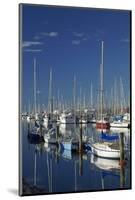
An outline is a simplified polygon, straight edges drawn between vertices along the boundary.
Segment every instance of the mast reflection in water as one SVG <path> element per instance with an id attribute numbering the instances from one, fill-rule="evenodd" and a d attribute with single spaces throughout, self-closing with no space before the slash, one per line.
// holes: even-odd
<path id="1" fill-rule="evenodd" d="M 23 149 L 22 148 L 23 161 L 22 172 L 23 176 L 23 195 L 34 194 L 39 194 L 62 193 L 74 192 L 81 191 L 92 191 L 114 189 L 130 188 L 130 177 L 130 152 L 127 153 L 126 158 L 126 164 L 121 167 L 119 160 L 115 160 L 100 158 L 93 155 L 90 150 L 84 150 L 82 140 L 85 138 L 91 138 L 95 141 L 100 139 L 100 133 L 91 125 L 82 126 L 66 125 L 60 125 L 58 129 L 60 133 L 56 133 L 58 138 L 63 137 L 67 134 L 71 137 L 74 135 L 78 136 L 79 144 L 79 149 L 76 153 L 68 150 L 63 150 L 59 144 L 53 144 L 45 143 L 42 141 L 37 143 L 33 142 L 28 139 L 28 133 L 35 123 L 31 122 L 28 126 L 28 122 L 24 120 L 22 122 L 22 127 Z M 125 132 L 123 132 L 124 141 L 124 145 L 130 149 L 130 130 L 125 128 Z M 109 133 L 112 134 L 113 130 Z"/>

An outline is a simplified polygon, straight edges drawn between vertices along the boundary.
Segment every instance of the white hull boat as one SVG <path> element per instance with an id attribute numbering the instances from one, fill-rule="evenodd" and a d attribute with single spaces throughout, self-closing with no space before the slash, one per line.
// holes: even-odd
<path id="1" fill-rule="evenodd" d="M 119 144 L 104 142 L 100 143 L 96 142 L 98 143 L 91 144 L 91 150 L 94 155 L 105 158 L 111 158 L 116 159 L 120 158 L 120 153 Z"/>
<path id="2" fill-rule="evenodd" d="M 112 127 L 123 128 L 128 128 L 129 127 L 129 123 L 127 122 L 122 122 L 117 121 L 110 123 L 111 128 Z"/>

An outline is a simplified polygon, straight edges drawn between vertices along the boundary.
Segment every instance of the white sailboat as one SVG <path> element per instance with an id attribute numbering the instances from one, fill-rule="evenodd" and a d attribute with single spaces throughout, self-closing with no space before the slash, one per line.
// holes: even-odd
<path id="1" fill-rule="evenodd" d="M 120 150 L 119 143 L 102 142 L 100 142 L 102 143 L 99 142 L 91 144 L 91 150 L 94 155 L 105 158 L 112 158 L 116 159 L 120 158 Z"/>
<path id="2" fill-rule="evenodd" d="M 102 41 L 101 44 L 101 57 L 100 72 L 100 119 L 96 121 L 96 128 L 104 129 L 108 129 L 110 126 L 109 122 L 105 119 L 104 120 L 103 111 L 103 90 L 104 92 L 103 83 L 103 66 L 104 64 L 103 59 L 104 61 L 103 57 L 104 53 L 103 55 L 104 51 L 104 41 Z"/>
<path id="3" fill-rule="evenodd" d="M 123 116 L 119 119 L 114 119 L 110 124 L 111 127 L 122 128 L 128 128 L 130 125 L 130 117 L 129 113 L 124 113 L 124 109 L 126 106 L 125 104 L 124 91 L 122 79 L 120 76 L 120 116 Z"/>

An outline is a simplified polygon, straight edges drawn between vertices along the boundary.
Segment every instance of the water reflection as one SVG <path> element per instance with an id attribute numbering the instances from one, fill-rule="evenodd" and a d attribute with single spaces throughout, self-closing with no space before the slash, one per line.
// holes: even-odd
<path id="1" fill-rule="evenodd" d="M 60 193 L 65 192 L 84 191 L 88 191 L 110 189 L 126 188 L 130 188 L 130 153 L 128 153 L 126 164 L 122 166 L 120 166 L 119 160 L 104 159 L 95 156 L 89 151 L 85 151 L 83 147 L 83 142 L 85 142 L 87 138 L 91 138 L 95 141 L 101 140 L 101 132 L 93 127 L 93 125 L 89 124 L 86 126 L 64 125 L 60 125 L 59 128 L 58 139 L 66 136 L 77 137 L 79 141 L 79 147 L 78 151 L 73 152 L 65 149 L 61 149 L 61 144 L 50 144 L 45 142 L 41 142 L 35 143 L 29 140 L 28 135 L 29 131 L 34 127 L 34 122 L 27 123 L 24 119 L 22 123 L 23 141 L 23 177 L 24 183 L 23 187 L 24 191 L 24 194 L 31 194 L 35 192 L 40 193 Z M 130 149 L 130 131 L 124 129 L 123 135 L 124 137 L 124 144 L 126 148 Z M 119 134 L 118 130 L 109 130 L 109 134 Z M 56 123 L 52 126 L 56 129 Z"/>

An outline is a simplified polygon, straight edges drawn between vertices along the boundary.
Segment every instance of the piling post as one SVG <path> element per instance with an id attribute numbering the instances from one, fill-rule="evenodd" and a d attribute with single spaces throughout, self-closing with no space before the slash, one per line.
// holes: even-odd
<path id="1" fill-rule="evenodd" d="M 80 129 L 79 142 L 79 174 L 81 177 L 83 172 L 82 170 L 83 168 L 83 167 L 82 163 L 83 165 L 82 160 L 83 147 L 82 142 L 82 122 L 81 125 Z"/>
<path id="2" fill-rule="evenodd" d="M 125 184 L 125 162 L 124 147 L 124 133 L 121 132 L 120 135 L 120 187 L 123 188 Z"/>
<path id="3" fill-rule="evenodd" d="M 124 136 L 122 132 L 120 134 L 120 161 L 124 161 Z"/>

